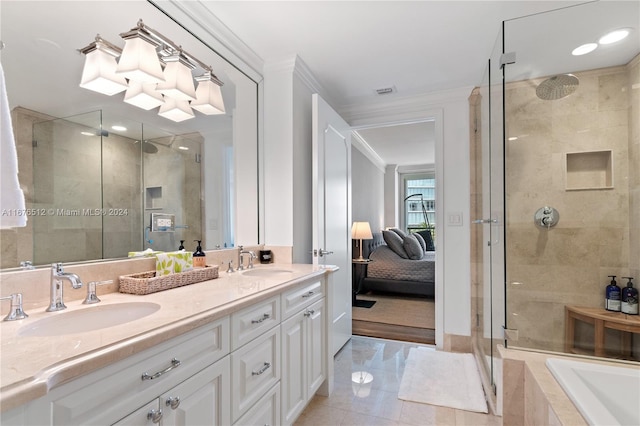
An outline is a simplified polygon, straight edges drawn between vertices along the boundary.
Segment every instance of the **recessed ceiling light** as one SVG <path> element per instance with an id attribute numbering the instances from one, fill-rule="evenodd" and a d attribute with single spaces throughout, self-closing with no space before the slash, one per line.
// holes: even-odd
<path id="1" fill-rule="evenodd" d="M 178 148 L 181 150 L 189 150 L 189 148 L 185 146 L 179 146 Z"/>
<path id="2" fill-rule="evenodd" d="M 630 34 L 631 30 L 628 28 L 621 29 L 615 30 L 606 34 L 599 39 L 599 43 L 605 45 L 614 43 L 619 41 L 625 38 Z"/>
<path id="3" fill-rule="evenodd" d="M 577 56 L 587 54 L 593 51 L 598 47 L 598 43 L 588 43 L 580 46 L 576 48 L 572 51 L 572 55 Z"/>
<path id="4" fill-rule="evenodd" d="M 114 125 L 111 127 L 113 130 L 120 131 L 126 131 L 127 129 L 126 127 L 119 125 Z"/>

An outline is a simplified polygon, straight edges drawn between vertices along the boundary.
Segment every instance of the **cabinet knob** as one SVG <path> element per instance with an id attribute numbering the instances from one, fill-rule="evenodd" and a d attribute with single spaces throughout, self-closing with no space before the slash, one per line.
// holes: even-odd
<path id="1" fill-rule="evenodd" d="M 159 410 L 158 410 L 153 409 L 149 411 L 147 415 L 147 419 L 152 421 L 155 425 L 161 421 L 163 414 L 161 409 Z"/>
<path id="2" fill-rule="evenodd" d="M 181 402 L 179 397 L 169 397 L 166 401 L 166 406 L 167 406 L 174 410 L 178 408 Z"/>

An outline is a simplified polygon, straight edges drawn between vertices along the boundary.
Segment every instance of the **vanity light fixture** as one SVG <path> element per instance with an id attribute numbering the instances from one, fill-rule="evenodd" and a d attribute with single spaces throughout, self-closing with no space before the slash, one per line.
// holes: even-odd
<path id="1" fill-rule="evenodd" d="M 195 116 L 192 110 L 189 105 L 189 102 L 185 100 L 181 100 L 168 97 L 165 97 L 165 102 L 160 107 L 158 114 L 159 115 L 176 122 L 180 122 L 189 119 L 193 118 Z"/>
<path id="2" fill-rule="evenodd" d="M 127 89 L 127 82 L 124 77 L 116 73 L 117 65 L 116 58 L 120 55 L 121 51 L 119 48 L 104 40 L 98 34 L 93 42 L 79 51 L 86 55 L 85 65 L 83 69 L 81 80 L 80 87 L 110 96 L 121 92 Z"/>
<path id="3" fill-rule="evenodd" d="M 120 35 L 125 41 L 124 48 L 120 48 L 104 40 L 98 35 L 95 41 L 79 51 L 87 56 L 80 86 L 104 94 L 111 95 L 125 91 L 124 102 L 146 110 L 160 107 L 158 114 L 171 120 L 178 122 L 195 117 L 192 108 L 206 115 L 225 114 L 224 102 L 221 91 L 222 82 L 213 74 L 212 67 L 204 63 L 158 32 L 139 20 L 136 27 Z M 196 72 L 198 85 L 196 89 L 192 72 Z"/>
<path id="4" fill-rule="evenodd" d="M 141 19 L 139 20 L 137 26 L 129 31 L 119 35 L 125 40 L 125 45 L 122 51 L 116 72 L 122 76 L 130 80 L 149 83 L 158 83 L 165 80 L 156 49 L 161 44 L 152 38 L 151 34 L 145 26 Z"/>
<path id="5" fill-rule="evenodd" d="M 196 67 L 188 61 L 180 51 L 177 54 L 164 58 L 163 61 L 166 65 L 164 71 L 165 81 L 158 84 L 156 90 L 166 96 L 177 100 L 190 101 L 196 100 L 196 92 L 191 71 Z"/>
<path id="6" fill-rule="evenodd" d="M 207 72 L 200 76 L 196 77 L 198 84 L 196 91 L 196 100 L 191 102 L 191 107 L 206 115 L 224 114 L 225 110 L 224 103 L 221 91 L 221 87 L 222 83 L 210 72 Z"/>

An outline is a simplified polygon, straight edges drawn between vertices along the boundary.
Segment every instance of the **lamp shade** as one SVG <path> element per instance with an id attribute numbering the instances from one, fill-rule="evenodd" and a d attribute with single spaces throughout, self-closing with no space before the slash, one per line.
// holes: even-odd
<path id="1" fill-rule="evenodd" d="M 373 237 L 370 226 L 368 222 L 354 222 L 351 231 L 352 239 L 358 239 L 362 240 L 373 239 Z"/>
<path id="2" fill-rule="evenodd" d="M 139 27 L 121 35 L 125 40 L 125 44 L 118 65 L 116 73 L 130 80 L 149 83 L 158 83 L 164 81 L 162 69 L 156 49 L 157 45 L 151 38 L 146 35 L 144 30 Z"/>
<path id="3" fill-rule="evenodd" d="M 116 74 L 117 63 L 115 56 L 107 51 L 100 48 L 99 44 L 93 43 L 94 48 L 86 53 L 85 63 L 82 74 L 80 87 L 110 96 L 123 91 L 127 89 L 127 83 L 124 77 Z"/>
<path id="4" fill-rule="evenodd" d="M 124 102 L 131 104 L 145 110 L 150 110 L 163 104 L 164 100 L 162 94 L 156 91 L 156 83 L 143 83 L 130 80 L 129 87 L 125 93 Z"/>
<path id="5" fill-rule="evenodd" d="M 179 100 L 172 98 L 166 97 L 164 104 L 160 108 L 158 114 L 159 115 L 176 122 L 179 122 L 196 117 L 189 105 L 188 101 Z"/>
<path id="6" fill-rule="evenodd" d="M 184 58 L 180 54 L 162 59 L 166 64 L 164 75 L 165 81 L 158 84 L 156 90 L 166 96 L 177 100 L 188 101 L 196 101 L 196 92 L 191 71 L 194 67 Z"/>
<path id="7" fill-rule="evenodd" d="M 206 115 L 225 114 L 225 108 L 220 85 L 213 81 L 210 74 L 205 74 L 204 76 L 195 78 L 198 80 L 198 86 L 196 90 L 196 100 L 191 102 L 191 107 Z"/>

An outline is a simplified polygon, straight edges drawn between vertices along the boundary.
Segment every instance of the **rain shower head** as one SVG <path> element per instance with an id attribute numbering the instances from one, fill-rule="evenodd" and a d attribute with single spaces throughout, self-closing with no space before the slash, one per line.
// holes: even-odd
<path id="1" fill-rule="evenodd" d="M 144 153 L 153 154 L 154 154 L 158 152 L 158 150 L 157 146 L 152 143 L 145 140 L 143 143 L 142 148 Z M 134 144 L 137 144 L 141 142 L 136 140 Z"/>
<path id="2" fill-rule="evenodd" d="M 540 99 L 547 100 L 556 100 L 561 99 L 571 94 L 577 90 L 579 83 L 579 79 L 575 76 L 571 74 L 558 74 L 543 81 L 536 87 L 536 94 Z"/>

